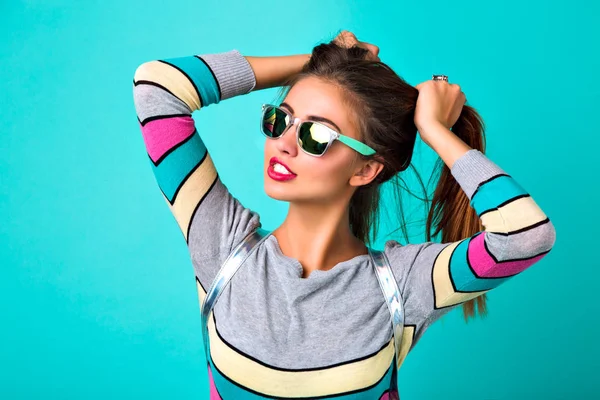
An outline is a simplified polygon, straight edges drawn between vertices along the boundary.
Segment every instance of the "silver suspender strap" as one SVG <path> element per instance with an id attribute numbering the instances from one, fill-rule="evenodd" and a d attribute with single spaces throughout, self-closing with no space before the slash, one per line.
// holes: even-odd
<path id="1" fill-rule="evenodd" d="M 246 236 L 229 255 L 222 265 L 217 275 L 213 281 L 204 299 L 201 309 L 201 319 L 204 348 L 207 360 L 209 356 L 208 349 L 208 318 L 217 300 L 228 283 L 250 253 L 252 249 L 267 237 L 268 231 L 260 227 Z"/>
<path id="2" fill-rule="evenodd" d="M 390 312 L 392 317 L 393 333 L 395 349 L 396 363 L 396 368 L 398 367 L 404 323 L 404 312 L 402 298 L 388 261 L 383 251 L 368 249 L 374 262 L 374 267 L 383 293 Z"/>

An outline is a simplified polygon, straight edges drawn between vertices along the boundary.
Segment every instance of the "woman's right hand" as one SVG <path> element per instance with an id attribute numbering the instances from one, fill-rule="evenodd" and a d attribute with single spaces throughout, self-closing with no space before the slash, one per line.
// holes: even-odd
<path id="1" fill-rule="evenodd" d="M 343 47 L 349 48 L 355 46 L 356 46 L 369 50 L 368 59 L 374 61 L 380 61 L 380 58 L 378 56 L 379 51 L 379 47 L 373 44 L 365 42 L 359 41 L 355 35 L 347 30 L 343 30 L 334 38 L 333 42 Z"/>

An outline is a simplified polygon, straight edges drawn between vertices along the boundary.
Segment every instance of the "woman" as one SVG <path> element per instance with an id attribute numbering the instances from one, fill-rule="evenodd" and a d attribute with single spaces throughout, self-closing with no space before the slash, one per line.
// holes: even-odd
<path id="1" fill-rule="evenodd" d="M 428 80 L 413 88 L 379 60 L 377 46 L 358 41 L 354 35 L 344 30 L 331 43 L 316 45 L 311 54 L 280 57 L 246 57 L 235 51 L 145 62 L 136 69 L 134 80 L 134 101 L 143 136 L 157 182 L 186 240 L 194 267 L 199 298 L 201 304 L 222 263 L 241 240 L 261 226 L 259 214 L 243 206 L 222 183 L 191 117 L 192 111 L 252 91 L 281 85 L 288 90 L 282 103 L 262 107 L 261 129 L 266 138 L 264 165 L 265 191 L 270 197 L 290 203 L 285 221 L 252 252 L 221 295 L 209 322 L 210 349 L 208 359 L 211 399 L 326 397 L 361 399 L 397 398 L 395 383 L 397 370 L 429 325 L 453 308 L 463 304 L 466 317 L 474 315 L 475 305 L 485 315 L 485 293 L 540 260 L 555 244 L 555 228 L 533 199 L 515 180 L 483 154 L 483 126 L 476 112 L 467 105 L 459 86 L 443 80 Z M 426 227 L 427 241 L 434 223 L 443 243 L 402 244 L 387 240 L 384 250 L 403 298 L 405 320 L 400 357 L 395 360 L 390 315 L 380 291 L 367 249 L 370 231 L 376 231 L 376 215 L 381 185 L 409 167 L 417 133 L 441 158 L 440 175 Z M 229 141 L 227 120 L 236 118 L 234 109 L 212 132 Z"/>

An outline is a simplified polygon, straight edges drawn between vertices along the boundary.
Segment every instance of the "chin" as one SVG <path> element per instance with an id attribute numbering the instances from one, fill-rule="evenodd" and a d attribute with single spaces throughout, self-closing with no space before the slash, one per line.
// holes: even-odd
<path id="1" fill-rule="evenodd" d="M 267 196 L 276 200 L 285 201 L 290 201 L 294 198 L 290 194 L 289 188 L 283 187 L 283 183 L 272 181 L 270 177 L 266 176 L 266 179 L 271 180 L 271 182 L 266 182 L 264 186 L 264 190 Z"/>

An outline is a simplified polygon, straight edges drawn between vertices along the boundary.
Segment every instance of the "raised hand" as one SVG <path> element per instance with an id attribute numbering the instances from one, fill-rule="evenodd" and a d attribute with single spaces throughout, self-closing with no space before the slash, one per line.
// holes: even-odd
<path id="1" fill-rule="evenodd" d="M 368 59 L 375 61 L 380 61 L 380 58 L 378 56 L 379 51 L 379 47 L 373 44 L 367 43 L 368 42 L 359 41 L 355 35 L 347 30 L 342 30 L 336 37 L 332 42 L 344 47 L 351 48 L 349 47 L 357 46 L 369 50 Z"/>

